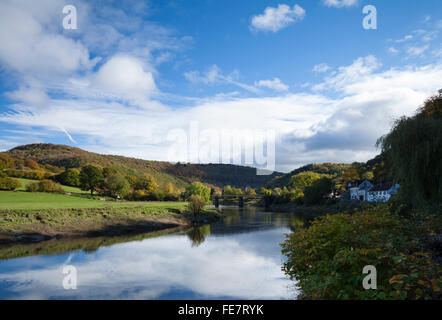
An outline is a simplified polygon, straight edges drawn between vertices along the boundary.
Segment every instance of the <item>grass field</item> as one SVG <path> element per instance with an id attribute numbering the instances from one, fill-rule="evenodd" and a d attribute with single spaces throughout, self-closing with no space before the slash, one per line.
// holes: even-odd
<path id="1" fill-rule="evenodd" d="M 73 193 L 87 194 L 90 192 L 88 191 L 84 191 L 80 189 L 75 187 L 65 186 L 63 185 L 62 187 L 66 192 Z M 22 183 L 22 187 L 17 189 L 17 191 L 25 191 L 27 185 L 34 182 L 38 182 L 37 180 L 33 180 L 20 178 L 18 180 Z"/>
<path id="2" fill-rule="evenodd" d="M 21 191 L 10 192 L 6 191 L 0 191 L 0 243 L 11 243 L 31 241 L 42 241 L 48 238 L 59 237 L 86 236 L 120 236 L 127 233 L 143 233 L 181 226 L 190 226 L 195 217 L 189 213 L 185 202 L 121 202 L 94 200 L 83 197 L 58 194 L 40 193 L 33 193 Z M 208 209 L 201 212 L 205 220 L 215 221 L 219 219 L 219 215 L 213 209 Z"/>
<path id="3" fill-rule="evenodd" d="M 180 209 L 184 208 L 186 204 L 181 202 L 119 202 L 95 200 L 66 195 L 43 193 L 32 193 L 20 191 L 11 192 L 5 191 L 0 191 L 0 210 L 11 210 L 18 209 L 22 210 L 27 209 L 76 209 L 99 208 L 122 208 L 145 207 L 162 209 L 160 208 L 169 208 Z"/>

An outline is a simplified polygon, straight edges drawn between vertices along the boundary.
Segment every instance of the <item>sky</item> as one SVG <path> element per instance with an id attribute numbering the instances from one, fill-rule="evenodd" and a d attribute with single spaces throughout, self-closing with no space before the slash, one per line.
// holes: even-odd
<path id="1" fill-rule="evenodd" d="M 295 1 L 281 0 L 198 0 L 150 1 L 2 0 L 0 4 L 0 151 L 31 143 L 52 143 L 69 145 L 104 154 L 114 154 L 153 160 L 248 164 L 258 166 L 257 146 L 261 144 L 267 159 L 274 156 L 275 170 L 286 172 L 309 163 L 368 161 L 380 152 L 375 146 L 376 140 L 389 131 L 395 119 L 413 114 L 425 100 L 442 88 L 442 2 L 438 0 L 299 0 Z M 223 135 L 243 136 L 244 149 L 233 149 L 223 144 Z M 376 9 L 376 29 L 364 27 L 364 20 L 373 27 L 372 11 L 363 11 L 366 6 Z M 72 27 L 71 10 L 63 12 L 66 5 L 75 7 L 76 29 Z M 249 163 L 246 156 L 255 147 L 255 158 Z"/>

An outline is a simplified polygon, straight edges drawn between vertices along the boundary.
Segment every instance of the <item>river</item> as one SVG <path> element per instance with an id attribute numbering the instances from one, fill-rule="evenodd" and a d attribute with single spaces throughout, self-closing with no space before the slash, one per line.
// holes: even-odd
<path id="1" fill-rule="evenodd" d="M 230 207 L 221 208 L 224 217 L 220 222 L 185 230 L 179 229 L 155 234 L 131 236 L 116 238 L 95 238 L 52 240 L 45 243 L 0 247 L 0 299 L 296 299 L 298 293 L 293 282 L 288 279 L 281 270 L 283 259 L 280 246 L 286 235 L 303 223 L 295 214 L 267 212 L 253 208 L 241 209 Z M 76 289 L 65 289 L 63 283 L 67 276 L 73 276 L 72 269 L 63 275 L 63 269 L 67 266 L 74 266 L 76 271 Z"/>

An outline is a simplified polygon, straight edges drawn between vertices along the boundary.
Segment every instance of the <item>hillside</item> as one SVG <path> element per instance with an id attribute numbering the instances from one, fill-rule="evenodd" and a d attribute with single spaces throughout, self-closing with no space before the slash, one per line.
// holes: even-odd
<path id="1" fill-rule="evenodd" d="M 33 160 L 42 165 L 49 165 L 64 169 L 71 168 L 79 168 L 87 164 L 91 164 L 103 168 L 112 168 L 121 173 L 127 175 L 141 176 L 147 174 L 155 178 L 159 184 L 163 186 L 169 182 L 181 188 L 194 181 L 200 181 L 204 183 L 218 187 L 222 187 L 226 185 L 243 188 L 247 186 L 257 188 L 266 185 L 274 178 L 283 174 L 278 172 L 268 176 L 257 176 L 255 168 L 232 165 L 216 164 L 174 164 L 166 162 L 144 160 L 120 156 L 108 155 L 102 155 L 90 152 L 77 148 L 63 145 L 45 144 L 31 144 L 17 147 L 6 152 L 12 158 L 23 160 Z"/>
<path id="2" fill-rule="evenodd" d="M 344 171 L 348 169 L 352 166 L 349 164 L 343 164 L 325 163 L 323 164 L 310 164 L 294 170 L 288 173 L 281 176 L 276 177 L 268 183 L 268 187 L 272 188 L 288 186 L 290 182 L 291 177 L 300 173 L 305 172 L 314 172 L 320 174 L 325 174 L 333 176 L 338 176 L 342 175 Z"/>
<path id="3" fill-rule="evenodd" d="M 366 179 L 371 180 L 377 183 L 380 183 L 389 181 L 388 173 L 388 169 L 385 165 L 384 160 L 382 155 L 379 155 L 374 158 L 364 163 L 354 163 L 350 164 L 334 163 L 312 164 L 307 165 L 280 176 L 278 176 L 271 180 L 267 185 L 268 188 L 281 188 L 289 186 L 291 177 L 304 172 L 312 172 L 327 176 L 332 179 L 336 187 L 340 188 L 344 187 L 346 181 Z"/>

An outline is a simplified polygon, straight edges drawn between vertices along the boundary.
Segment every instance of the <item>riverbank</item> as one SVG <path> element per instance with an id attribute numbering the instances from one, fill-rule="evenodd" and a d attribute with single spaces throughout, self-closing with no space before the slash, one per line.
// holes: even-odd
<path id="1" fill-rule="evenodd" d="M 369 203 L 352 201 L 339 201 L 339 202 L 320 205 L 308 206 L 303 205 L 299 205 L 295 203 L 275 204 L 270 205 L 265 208 L 267 211 L 282 212 L 293 212 L 301 215 L 307 220 L 312 220 L 319 217 L 327 215 L 331 215 L 344 212 L 348 212 L 349 213 L 373 207 L 373 205 Z"/>
<path id="2" fill-rule="evenodd" d="M 217 221 L 221 217 L 215 210 L 207 209 L 197 218 L 193 217 L 186 209 L 186 203 L 144 203 L 137 206 L 119 207 L 108 206 L 99 208 L 49 209 L 24 209 L 0 210 L 0 244 L 25 243 L 38 242 L 53 239 L 84 237 L 117 236 L 127 234 L 138 234 L 180 227 L 188 227 L 192 225 Z"/>

